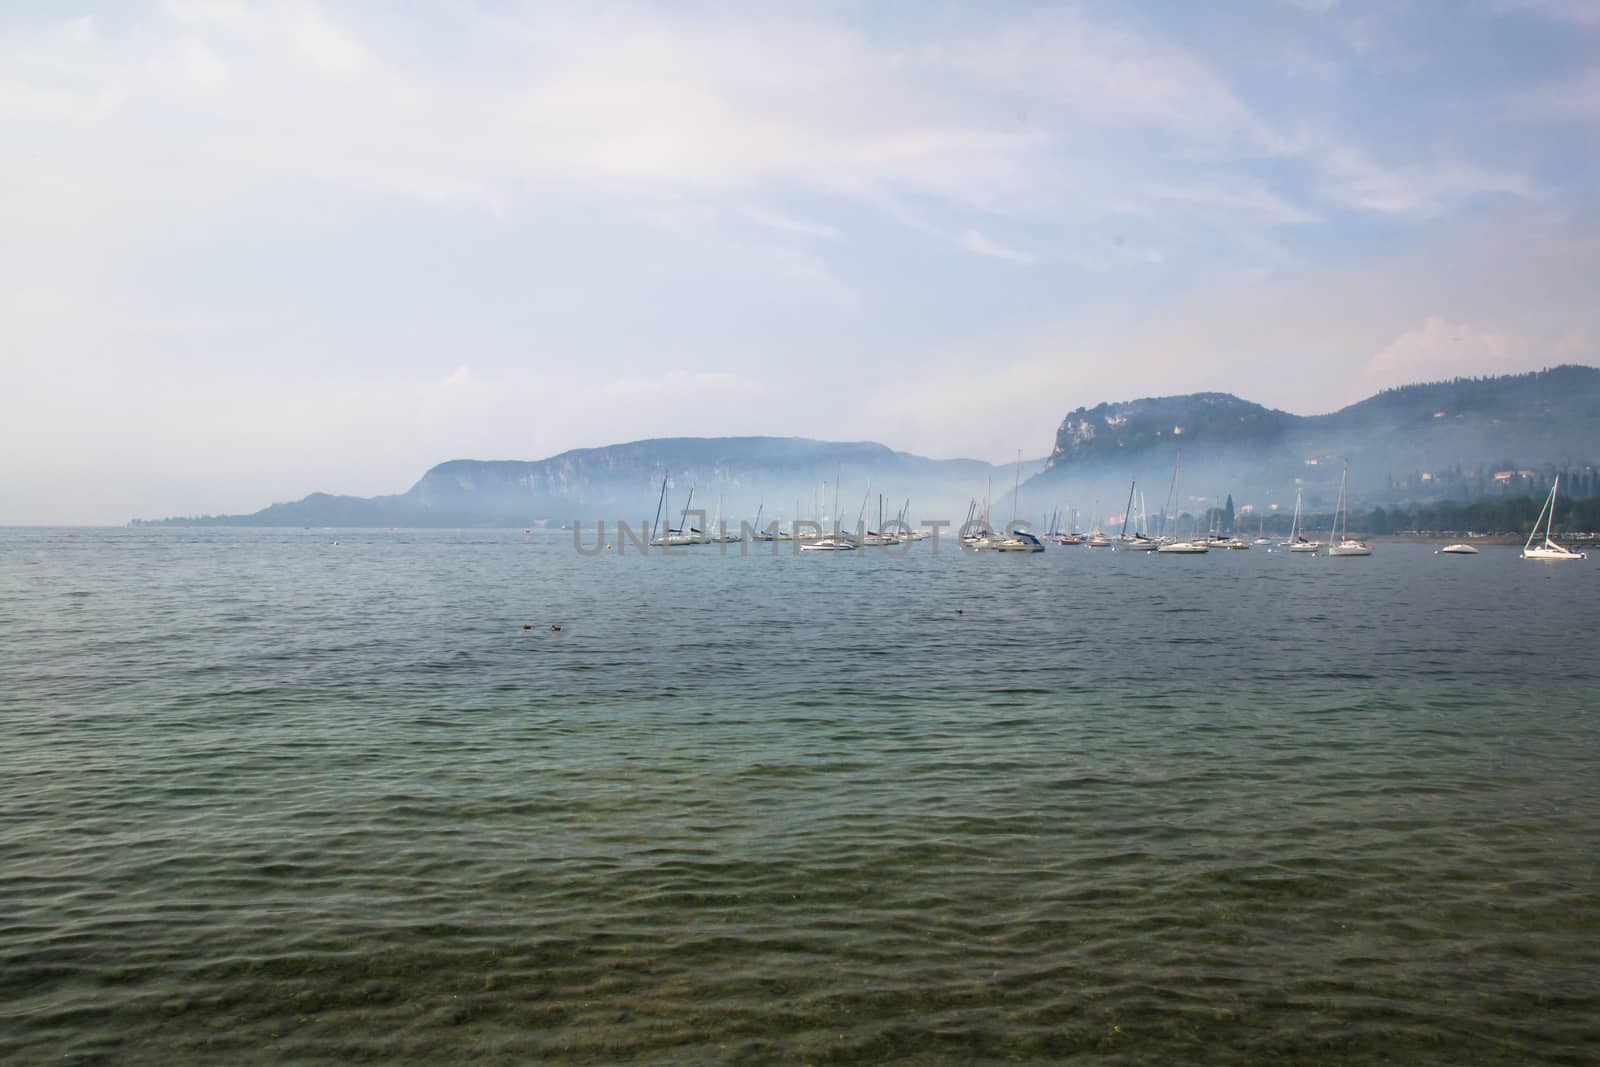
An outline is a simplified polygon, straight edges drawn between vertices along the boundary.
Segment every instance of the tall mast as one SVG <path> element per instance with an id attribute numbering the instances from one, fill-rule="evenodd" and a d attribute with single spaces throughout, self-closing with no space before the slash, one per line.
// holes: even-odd
<path id="1" fill-rule="evenodd" d="M 1163 535 L 1167 534 L 1166 525 L 1168 515 L 1177 504 L 1177 492 L 1179 473 L 1181 462 L 1181 447 L 1176 450 L 1174 472 L 1171 485 L 1169 489 L 1169 496 L 1163 515 Z M 1176 530 L 1175 518 L 1174 514 L 1174 530 Z"/>
<path id="2" fill-rule="evenodd" d="M 1119 540 L 1124 540 L 1126 537 L 1128 522 L 1132 512 L 1136 480 L 1130 482 L 1130 492 L 1127 504 L 1125 508 L 1125 513 Z"/>
<path id="3" fill-rule="evenodd" d="M 692 483 L 680 521 L 680 525 L 679 529 L 680 533 L 684 532 L 684 527 L 688 510 L 692 504 L 692 499 L 695 487 Z"/>
<path id="4" fill-rule="evenodd" d="M 1553 524 L 1553 516 L 1558 484 L 1553 482 L 1551 494 L 1547 501 L 1547 513 L 1545 519 L 1544 547 L 1548 547 L 1551 542 L 1551 528 Z"/>
<path id="5" fill-rule="evenodd" d="M 1019 449 L 1017 455 L 1016 469 L 1014 479 L 1014 488 L 1012 526 L 1016 524 L 1018 504 L 1018 496 L 1020 485 L 1020 466 L 1021 450 Z"/>
<path id="6" fill-rule="evenodd" d="M 834 484 L 834 504 L 835 534 L 839 532 L 841 520 L 841 516 L 839 510 L 839 498 L 840 464 L 836 463 L 836 476 Z"/>
<path id="7" fill-rule="evenodd" d="M 655 518 L 652 523 L 651 529 L 650 540 L 655 540 L 661 514 L 664 504 L 667 488 L 668 476 L 664 474 L 663 482 L 658 500 L 658 506 Z"/>

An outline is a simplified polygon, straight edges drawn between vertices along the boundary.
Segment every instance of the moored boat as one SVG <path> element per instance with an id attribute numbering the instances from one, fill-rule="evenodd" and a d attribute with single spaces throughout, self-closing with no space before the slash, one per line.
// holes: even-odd
<path id="1" fill-rule="evenodd" d="M 1348 461 L 1345 462 L 1341 483 L 1341 488 L 1328 547 L 1328 556 L 1335 557 L 1370 556 L 1374 553 L 1372 546 L 1348 535 Z"/>
<path id="2" fill-rule="evenodd" d="M 1554 542 L 1551 537 L 1559 480 L 1558 475 L 1522 552 L 1522 558 L 1544 561 L 1582 560 L 1587 557 L 1585 553 L 1572 550 Z M 1534 541 L 1539 536 L 1541 522 L 1544 528 L 1543 544 L 1535 545 Z"/>

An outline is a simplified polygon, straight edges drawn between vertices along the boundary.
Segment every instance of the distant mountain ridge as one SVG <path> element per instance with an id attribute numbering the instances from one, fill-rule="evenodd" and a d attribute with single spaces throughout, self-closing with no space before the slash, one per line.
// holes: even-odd
<path id="1" fill-rule="evenodd" d="M 1420 384 L 1391 389 L 1327 415 L 1298 416 L 1217 392 L 1149 398 L 1077 408 L 1061 421 L 1050 457 L 1023 465 L 1022 513 L 1037 518 L 1055 507 L 1072 507 L 1083 515 L 1121 513 L 1131 482 L 1137 480 L 1153 514 L 1174 488 L 1180 513 L 1232 495 L 1240 507 L 1292 507 L 1297 487 L 1304 490 L 1307 508 L 1330 508 L 1345 460 L 1350 463 L 1353 502 L 1365 507 L 1527 492 L 1561 470 L 1575 470 L 1591 484 L 1600 458 L 1600 368 L 1568 365 L 1530 374 Z M 880 489 L 890 515 L 910 496 L 914 517 L 960 519 L 971 499 L 993 486 L 995 521 L 1010 517 L 1007 489 L 1015 468 L 971 459 L 938 460 L 899 452 L 877 443 L 767 437 L 677 437 L 571 450 L 539 461 L 455 459 L 432 467 L 405 493 L 367 498 L 316 493 L 245 515 L 161 519 L 164 523 L 289 526 L 514 526 L 602 518 L 640 523 L 653 517 L 664 473 L 670 478 L 669 513 L 676 517 L 693 485 L 695 505 L 735 523 L 763 508 L 766 518 L 814 518 L 837 510 L 851 526 L 863 509 L 874 518 Z"/>
<path id="2" fill-rule="evenodd" d="M 253 514 L 169 519 L 167 523 L 286 526 L 519 526 L 537 522 L 603 518 L 634 523 L 653 518 L 664 474 L 670 478 L 669 500 L 674 519 L 694 487 L 694 505 L 714 521 L 720 496 L 723 516 L 734 526 L 764 505 L 768 517 L 813 517 L 839 509 L 853 525 L 870 482 L 894 497 L 884 505 L 892 515 L 909 495 L 929 507 L 955 508 L 955 493 L 963 510 L 969 495 L 1000 474 L 1011 475 L 1012 469 L 970 459 L 937 460 L 897 451 L 873 442 L 828 442 L 802 438 L 728 437 L 654 439 L 570 451 L 539 461 L 458 459 L 437 464 L 404 494 L 365 498 L 314 493 L 301 500 L 274 504 Z M 1025 475 L 1042 467 L 1038 460 L 1026 465 Z M 821 499 L 823 482 L 828 484 L 827 499 Z"/>

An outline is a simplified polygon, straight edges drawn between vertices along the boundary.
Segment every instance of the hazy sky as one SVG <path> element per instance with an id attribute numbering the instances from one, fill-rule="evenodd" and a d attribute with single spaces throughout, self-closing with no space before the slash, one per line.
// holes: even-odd
<path id="1" fill-rule="evenodd" d="M 936 456 L 1044 454 L 1063 414 L 1080 404 L 1209 388 L 1312 414 L 1406 381 L 1600 361 L 1600 2 L 1557 0 L 1089 4 L 695 3 L 107 3 L 13 0 L 0 8 L 0 522 L 120 522 L 133 515 L 250 510 L 312 491 L 401 492 L 431 463 L 451 458 L 524 458 L 648 436 L 760 433 L 862 439 Z"/>

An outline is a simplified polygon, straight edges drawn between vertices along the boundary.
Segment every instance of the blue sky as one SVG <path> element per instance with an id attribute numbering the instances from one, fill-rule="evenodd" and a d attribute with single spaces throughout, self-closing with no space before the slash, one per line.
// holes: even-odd
<path id="1" fill-rule="evenodd" d="M 874 440 L 927 455 L 1044 454 L 1062 415 L 1082 403 L 1208 389 L 1312 414 L 1403 382 L 1599 359 L 1600 5 L 1582 0 L 945 5 L 885 4 L 131 3 L 74 6 L 52 0 L 0 13 L 0 522 L 118 522 L 129 516 L 251 509 L 317 489 L 365 494 L 401 491 L 429 464 L 453 457 L 538 458 L 564 449 L 660 435 L 769 433 Z"/>

